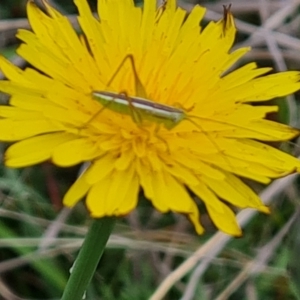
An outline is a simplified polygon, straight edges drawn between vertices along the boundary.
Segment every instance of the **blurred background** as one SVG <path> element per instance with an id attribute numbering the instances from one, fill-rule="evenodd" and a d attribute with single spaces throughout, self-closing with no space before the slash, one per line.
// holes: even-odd
<path id="1" fill-rule="evenodd" d="M 185 216 L 170 214 L 163 215 L 154 210 L 149 202 L 141 196 L 139 208 L 128 216 L 119 220 L 107 246 L 109 250 L 104 254 L 88 292 L 86 299 L 133 300 L 149 299 L 162 281 L 176 270 L 180 273 L 180 281 L 170 277 L 171 289 L 163 299 L 199 300 L 222 299 L 238 300 L 275 299 L 300 299 L 300 255 L 299 180 L 296 175 L 277 181 L 267 187 L 253 182 L 248 182 L 272 208 L 272 215 L 265 215 L 248 210 L 238 215 L 243 226 L 244 236 L 237 239 L 218 233 L 207 215 L 204 207 L 200 207 L 203 224 L 206 229 L 204 236 L 197 236 Z M 68 278 L 70 269 L 84 237 L 90 220 L 82 202 L 71 210 L 62 207 L 62 197 L 77 177 L 82 166 L 62 169 L 56 167 L 48 161 L 40 165 L 20 170 L 10 169 L 0 166 L 0 299 L 10 300 L 33 299 L 59 299 Z M 231 10 L 235 18 L 238 31 L 235 47 L 251 46 L 253 50 L 241 60 L 240 65 L 255 60 L 259 66 L 271 66 L 275 71 L 300 70 L 300 0 L 235 0 L 225 1 L 209 0 L 205 1 L 181 0 L 178 5 L 190 11 L 196 3 L 204 6 L 208 9 L 202 25 L 212 20 L 219 20 L 223 15 L 223 5 L 232 5 Z M 26 16 L 26 0 L 0 0 L 0 53 L 22 68 L 27 64 L 14 53 L 20 42 L 15 37 L 18 28 L 29 28 Z M 286 101 L 274 100 L 281 107 L 280 114 L 269 117 L 299 128 L 299 95 L 287 97 Z M 76 20 L 76 8 L 72 0 L 59 1 L 47 0 L 50 4 L 69 17 L 74 26 L 79 30 Z M 276 144 L 280 149 L 298 155 L 299 151 L 296 140 L 291 143 Z M 196 252 L 200 259 L 192 260 L 191 269 L 176 269 Z M 1 158 L 8 144 L 0 144 Z M 0 100 L 4 103 L 8 98 L 1 93 Z M 96 1 L 88 1 L 95 11 Z M 35 0 L 40 6 L 42 1 Z M 142 5 L 140 0 L 135 5 Z"/>

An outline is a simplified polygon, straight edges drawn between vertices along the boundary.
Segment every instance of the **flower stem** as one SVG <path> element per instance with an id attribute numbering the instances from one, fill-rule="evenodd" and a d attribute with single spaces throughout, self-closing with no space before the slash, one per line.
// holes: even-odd
<path id="1" fill-rule="evenodd" d="M 97 266 L 103 253 L 104 249 L 115 223 L 116 219 L 111 217 L 106 217 L 98 219 L 94 219 L 91 224 L 82 246 L 74 264 L 68 281 L 61 300 L 82 300 L 85 292 L 93 276 Z"/>

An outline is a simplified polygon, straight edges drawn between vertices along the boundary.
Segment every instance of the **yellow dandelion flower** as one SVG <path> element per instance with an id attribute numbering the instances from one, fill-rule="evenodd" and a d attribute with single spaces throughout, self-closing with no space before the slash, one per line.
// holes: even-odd
<path id="1" fill-rule="evenodd" d="M 238 176 L 249 178 L 263 183 L 300 170 L 299 160 L 260 142 L 288 140 L 299 134 L 297 129 L 265 119 L 266 114 L 277 111 L 277 106 L 250 105 L 254 102 L 258 102 L 289 94 L 299 89 L 299 72 L 286 72 L 264 76 L 271 68 L 257 68 L 256 63 L 250 63 L 233 71 L 228 71 L 250 48 L 244 48 L 231 52 L 236 30 L 232 16 L 228 11 L 223 20 L 209 23 L 204 29 L 198 26 L 206 10 L 196 5 L 190 14 L 176 6 L 175 0 L 168 0 L 163 8 L 156 9 L 156 0 L 145 0 L 143 8 L 134 7 L 133 0 L 98 0 L 98 11 L 100 20 L 93 15 L 86 0 L 74 0 L 80 14 L 78 19 L 83 35 L 78 35 L 66 18 L 45 2 L 47 13 L 42 12 L 32 1 L 28 1 L 27 12 L 32 31 L 19 30 L 17 37 L 23 42 L 17 50 L 18 54 L 33 66 L 22 71 L 1 56 L 0 66 L 7 79 L 0 82 L 0 90 L 10 95 L 10 106 L 0 106 L 0 137 L 2 141 L 16 142 L 7 149 L 4 162 L 10 167 L 24 167 L 50 159 L 57 165 L 65 167 L 88 161 L 92 163 L 64 196 L 65 206 L 73 206 L 85 195 L 87 207 L 93 217 L 126 215 L 136 207 L 140 188 L 158 211 L 165 212 L 171 211 L 186 214 L 199 234 L 203 232 L 195 196 L 201 199 L 213 221 L 220 230 L 233 235 L 241 235 L 232 206 L 243 208 L 251 207 L 264 212 L 269 212 L 259 198 Z M 134 66 L 150 102 L 180 108 L 187 117 L 171 128 L 147 119 L 138 124 L 133 116 L 104 107 L 93 96 L 94 91 L 108 91 L 117 95 L 124 92 L 130 97 L 144 97 L 137 88 L 137 79 L 133 70 Z M 112 77 L 124 59 L 124 63 L 111 82 Z M 134 108 L 133 113 L 142 113 L 141 109 Z M 125 58 L 130 55 L 133 59 L 133 64 Z"/>

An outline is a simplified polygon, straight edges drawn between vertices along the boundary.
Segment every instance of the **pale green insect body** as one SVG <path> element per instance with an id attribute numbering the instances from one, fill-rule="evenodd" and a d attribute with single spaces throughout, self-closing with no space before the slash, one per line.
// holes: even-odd
<path id="1" fill-rule="evenodd" d="M 93 94 L 94 99 L 101 103 L 104 107 L 121 114 L 125 114 L 131 116 L 134 122 L 140 125 L 145 120 L 159 124 L 163 124 L 165 128 L 170 130 L 181 122 L 186 116 L 185 112 L 181 109 L 176 108 L 171 106 L 160 104 L 144 98 L 136 97 L 129 97 L 123 94 L 118 94 L 113 92 L 101 91 L 95 91 L 91 94 Z"/>

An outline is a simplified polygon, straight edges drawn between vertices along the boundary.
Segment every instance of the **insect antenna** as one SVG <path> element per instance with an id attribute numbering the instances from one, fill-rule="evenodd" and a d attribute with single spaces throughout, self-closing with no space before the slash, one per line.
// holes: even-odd
<path id="1" fill-rule="evenodd" d="M 205 131 L 203 127 L 199 124 L 195 122 L 192 118 L 193 118 L 201 120 L 205 119 L 197 116 L 190 115 L 186 115 L 186 116 L 183 120 L 187 121 L 191 123 L 200 130 L 200 132 L 204 134 L 207 138 L 214 146 L 220 153 L 226 164 L 227 165 L 228 165 L 231 170 L 229 171 L 234 171 L 235 169 L 232 164 L 228 158 L 224 153 L 224 150 L 221 149 L 219 145 L 213 138 L 209 133 L 210 132 Z"/>
<path id="2" fill-rule="evenodd" d="M 228 27 L 232 25 L 231 23 L 232 21 L 231 8 L 231 4 L 227 5 L 229 6 L 223 5 L 223 36 L 227 35 L 226 34 L 226 30 L 227 32 Z"/>
<path id="3" fill-rule="evenodd" d="M 155 19 L 155 23 L 158 23 L 162 15 L 166 9 L 167 4 L 167 0 L 163 0 L 161 5 L 159 6 L 157 10 Z"/>

